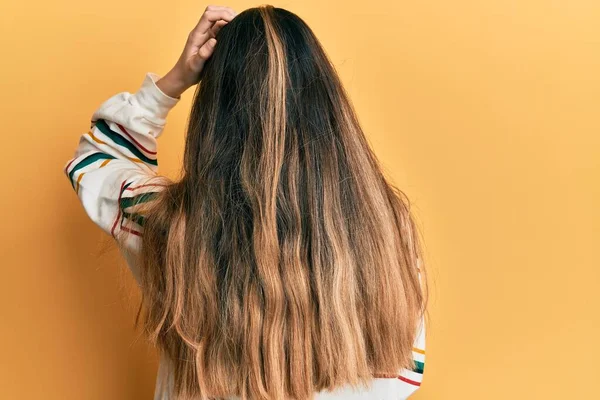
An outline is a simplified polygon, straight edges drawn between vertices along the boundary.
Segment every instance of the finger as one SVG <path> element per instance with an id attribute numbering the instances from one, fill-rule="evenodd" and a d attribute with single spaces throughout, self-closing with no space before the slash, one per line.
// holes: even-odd
<path id="1" fill-rule="evenodd" d="M 207 7 L 205 11 L 211 10 L 209 11 L 220 10 L 227 10 L 233 12 L 236 16 L 237 14 L 232 8 L 225 6 L 221 6 L 209 5 Z"/>
<path id="2" fill-rule="evenodd" d="M 221 29 L 224 26 L 229 22 L 222 20 L 216 22 L 215 23 L 211 29 L 209 29 L 209 33 L 211 34 L 211 37 L 215 37 Z"/>
<path id="3" fill-rule="evenodd" d="M 206 60 L 207 59 L 211 56 L 214 50 L 216 43 L 216 39 L 214 38 L 210 38 L 203 46 L 202 45 L 198 51 L 198 56 Z"/>
<path id="4" fill-rule="evenodd" d="M 238 13 L 236 11 L 229 7 L 225 6 L 207 6 L 206 10 L 204 11 L 219 11 L 219 10 L 223 11 L 227 11 L 235 17 Z"/>
<path id="5" fill-rule="evenodd" d="M 216 39 L 211 38 L 202 46 L 201 46 L 196 55 L 192 61 L 194 70 L 199 71 L 204 65 L 207 59 L 213 54 L 216 43 Z"/>
<path id="6" fill-rule="evenodd" d="M 208 29 L 216 22 L 220 20 L 224 20 L 228 22 L 232 20 L 236 16 L 232 11 L 224 10 L 213 10 L 215 11 L 208 10 L 210 11 L 205 11 L 197 25 L 194 29 L 198 33 L 203 34 L 207 33 Z"/>

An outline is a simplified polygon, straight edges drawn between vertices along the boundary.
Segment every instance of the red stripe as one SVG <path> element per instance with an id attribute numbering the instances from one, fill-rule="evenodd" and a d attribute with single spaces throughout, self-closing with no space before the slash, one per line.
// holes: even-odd
<path id="1" fill-rule="evenodd" d="M 124 185 L 126 181 L 124 180 L 121 185 L 121 187 L 120 189 L 117 203 L 118 207 L 118 213 L 111 230 L 111 234 L 114 238 L 114 231 L 116 227 L 119 220 L 120 215 L 121 211 L 120 204 L 121 197 L 123 190 Z"/>
<path id="2" fill-rule="evenodd" d="M 421 384 L 421 383 L 404 377 L 402 376 L 398 376 L 398 380 L 399 378 L 400 380 L 413 385 L 416 386 L 420 386 Z"/>
<path id="3" fill-rule="evenodd" d="M 75 158 L 73 159 L 69 162 L 65 168 L 65 173 L 68 173 L 68 170 L 70 166 L 75 160 Z"/>
<path id="4" fill-rule="evenodd" d="M 132 229 L 126 228 L 128 227 L 121 226 L 121 230 L 134 234 L 138 236 L 141 236 L 141 233 Z"/>
<path id="5" fill-rule="evenodd" d="M 125 134 L 140 148 L 146 152 L 150 154 L 156 155 L 157 153 L 158 152 L 154 152 L 147 149 L 142 145 L 131 135 L 128 132 L 123 126 L 117 123 L 117 125 L 123 132 Z"/>

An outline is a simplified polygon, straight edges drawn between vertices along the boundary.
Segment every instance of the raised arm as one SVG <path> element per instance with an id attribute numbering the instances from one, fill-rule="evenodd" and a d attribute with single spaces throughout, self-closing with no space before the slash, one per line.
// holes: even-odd
<path id="1" fill-rule="evenodd" d="M 156 84 L 159 76 L 149 72 L 145 77 L 141 86 L 135 93 L 121 92 L 109 98 L 92 114 L 90 130 L 81 135 L 73 157 L 65 163 L 64 171 L 87 214 L 102 230 L 114 237 L 122 230 L 127 231 L 131 235 L 124 235 L 128 241 L 121 244 L 128 248 L 136 248 L 143 224 L 143 220 L 128 212 L 133 202 L 149 201 L 161 187 L 154 182 L 158 172 L 157 139 L 162 133 L 169 110 L 176 105 L 179 100 L 163 93 Z"/>
<path id="2" fill-rule="evenodd" d="M 140 88 L 134 93 L 121 92 L 108 99 L 93 113 L 89 130 L 81 135 L 73 156 L 64 165 L 64 171 L 88 216 L 105 232 L 117 239 L 122 250 L 127 250 L 125 256 L 135 255 L 141 243 L 140 238 L 143 232 L 144 216 L 134 212 L 135 205 L 151 201 L 162 188 L 158 174 L 157 139 L 163 131 L 168 113 L 178 102 L 182 93 L 190 87 L 198 83 L 200 74 L 205 62 L 212 54 L 216 42 L 214 38 L 219 29 L 236 15 L 229 7 L 208 6 L 194 29 L 190 32 L 183 51 L 175 66 L 162 78 L 153 73 L 147 73 Z"/>

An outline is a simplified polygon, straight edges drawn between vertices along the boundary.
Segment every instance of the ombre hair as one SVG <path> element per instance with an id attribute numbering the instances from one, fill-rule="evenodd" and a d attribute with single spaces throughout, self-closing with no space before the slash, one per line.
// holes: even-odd
<path id="1" fill-rule="evenodd" d="M 235 396 L 245 399 L 311 399 L 316 391 L 333 390 L 343 385 L 364 386 L 377 374 L 393 374 L 404 368 L 413 369 L 412 349 L 427 302 L 427 287 L 418 232 L 406 196 L 385 177 L 361 127 L 334 67 L 311 29 L 296 15 L 283 9 L 265 5 L 241 12 L 218 32 L 216 49 L 202 71 L 201 81 L 196 89 L 188 125 L 181 179 L 169 181 L 153 202 L 147 204 L 140 260 L 142 301 L 136 319 L 151 342 L 171 360 L 175 399 L 211 399 Z"/>

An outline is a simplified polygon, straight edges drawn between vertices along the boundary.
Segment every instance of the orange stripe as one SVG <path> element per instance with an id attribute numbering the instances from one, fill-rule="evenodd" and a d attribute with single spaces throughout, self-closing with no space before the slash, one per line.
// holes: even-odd
<path id="1" fill-rule="evenodd" d="M 77 194 L 80 186 L 80 182 L 83 176 L 84 174 L 85 176 L 85 172 L 79 175 L 78 178 L 76 182 L 76 186 L 75 190 Z M 100 168 L 101 168 L 108 164 L 111 160 L 112 159 L 105 159 L 100 166 Z M 93 138 L 93 135 L 92 136 Z"/>
<path id="2" fill-rule="evenodd" d="M 413 351 L 417 353 L 419 353 L 425 355 L 425 350 L 424 350 L 417 348 L 413 347 L 412 350 Z"/>
<path id="3" fill-rule="evenodd" d="M 76 184 L 76 188 L 75 190 L 77 194 L 79 189 L 81 178 L 82 180 L 83 175 L 85 175 L 85 171 L 84 173 L 81 173 L 78 177 Z"/>
<path id="4" fill-rule="evenodd" d="M 95 136 L 91 130 L 87 132 L 94 141 L 100 144 L 106 144 L 105 142 L 99 139 Z"/>
<path id="5" fill-rule="evenodd" d="M 90 132 L 87 132 L 94 141 L 100 144 L 104 144 L 106 145 L 108 144 L 98 138 L 91 132 L 93 131 L 88 131 Z M 137 158 L 133 157 L 130 157 L 124 156 L 128 159 L 134 162 L 139 163 L 144 163 L 143 161 Z M 101 164 L 101 167 L 105 165 L 104 162 L 102 166 Z"/>

